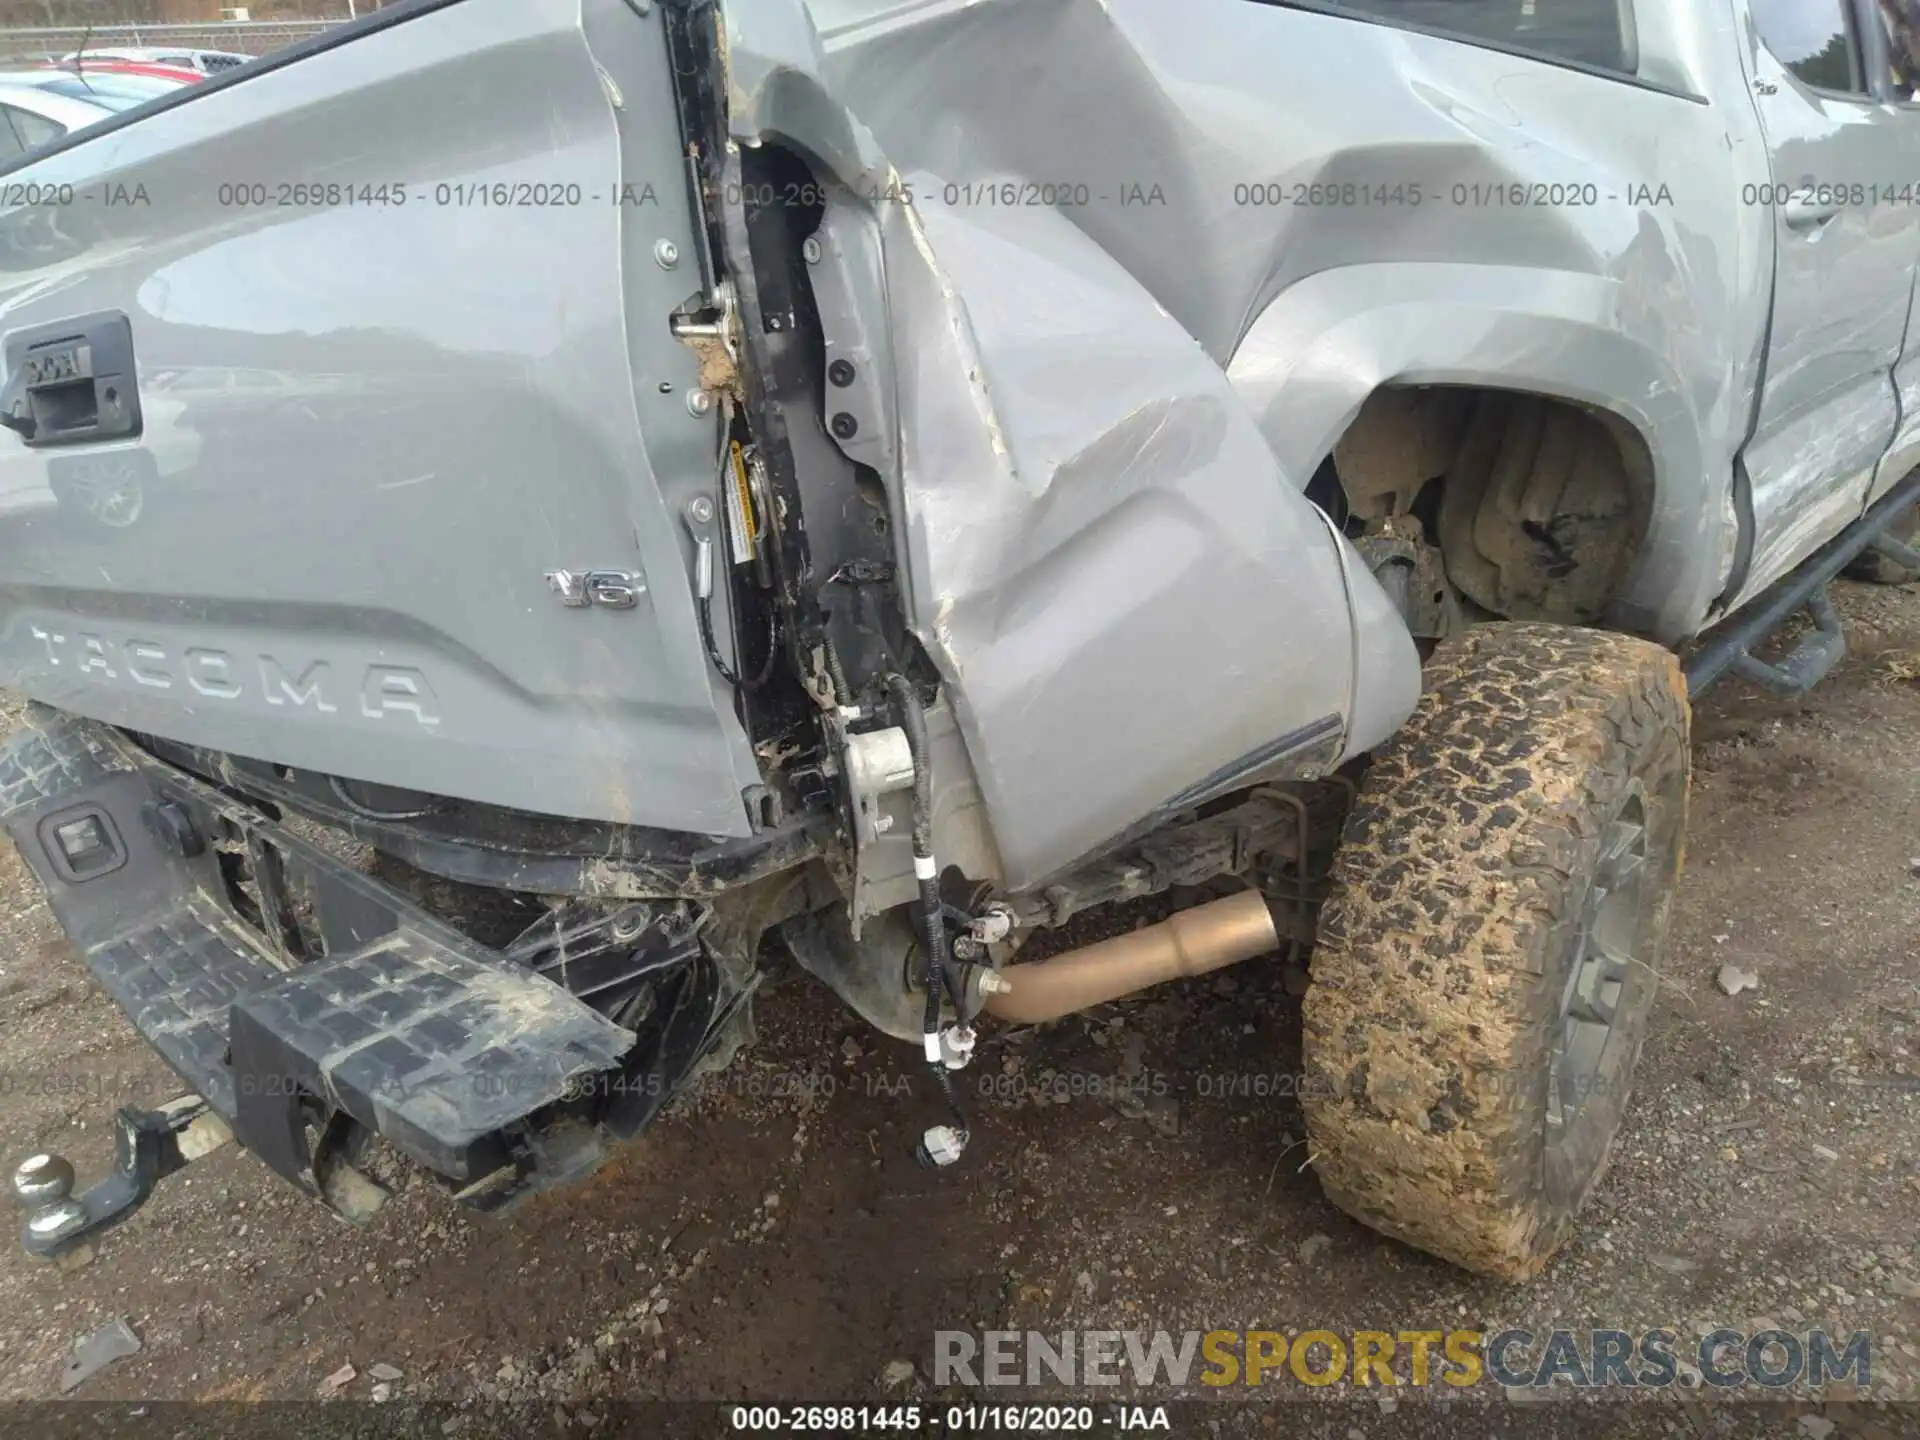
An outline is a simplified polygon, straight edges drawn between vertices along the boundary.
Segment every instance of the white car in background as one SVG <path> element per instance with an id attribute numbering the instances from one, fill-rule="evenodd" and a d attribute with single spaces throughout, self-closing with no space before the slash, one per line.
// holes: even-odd
<path id="1" fill-rule="evenodd" d="M 115 47 L 94 49 L 71 53 L 61 58 L 60 64 L 67 67 L 88 60 L 117 60 L 168 65 L 191 69 L 206 75 L 220 74 L 246 63 L 255 57 L 243 53 L 173 47 Z"/>
<path id="2" fill-rule="evenodd" d="M 78 71 L 48 67 L 35 69 L 0 70 L 0 87 L 25 87 L 91 104 L 112 112 L 119 112 L 171 93 L 192 81 L 155 76 L 107 71 Z"/>

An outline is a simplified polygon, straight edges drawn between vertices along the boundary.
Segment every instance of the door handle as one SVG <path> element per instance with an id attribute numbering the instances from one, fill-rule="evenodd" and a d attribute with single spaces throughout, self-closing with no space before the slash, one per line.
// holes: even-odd
<path id="1" fill-rule="evenodd" d="M 1811 231 L 1818 230 L 1837 216 L 1842 208 L 1838 203 L 1798 199 L 1787 201 L 1781 208 L 1782 219 L 1788 228 L 1795 231 Z"/>

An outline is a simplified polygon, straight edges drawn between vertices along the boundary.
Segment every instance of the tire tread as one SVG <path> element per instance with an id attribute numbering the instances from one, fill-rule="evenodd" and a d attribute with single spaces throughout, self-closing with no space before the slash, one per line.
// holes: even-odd
<path id="1" fill-rule="evenodd" d="M 1558 1005 L 1543 981 L 1582 899 L 1604 825 L 1635 775 L 1645 778 L 1653 828 L 1671 851 L 1657 906 L 1667 907 L 1684 827 L 1689 712 L 1678 662 L 1667 649 L 1629 637 L 1544 623 L 1482 625 L 1441 646 L 1427 667 L 1422 703 L 1408 723 L 1374 758 L 1344 832 L 1312 962 L 1312 984 L 1304 1003 L 1307 1115 L 1316 1167 L 1330 1199 L 1366 1224 L 1471 1269 L 1516 1279 L 1536 1272 L 1571 1230 L 1572 1211 L 1548 1200 L 1541 1157 L 1544 1151 L 1544 1082 Z M 1645 1024 L 1640 1014 L 1627 1056 L 1627 1076 Z"/>

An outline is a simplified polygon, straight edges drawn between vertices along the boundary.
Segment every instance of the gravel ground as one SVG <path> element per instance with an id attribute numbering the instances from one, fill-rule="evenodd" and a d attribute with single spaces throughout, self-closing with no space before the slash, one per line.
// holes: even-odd
<path id="1" fill-rule="evenodd" d="M 82 1398 L 432 1400 L 473 1416 L 506 1399 L 585 1427 L 620 1398 L 867 1402 L 925 1393 L 937 1329 L 1408 1329 L 1503 1325 L 1866 1330 L 1875 1338 L 1871 1399 L 1913 1399 L 1920 1370 L 1920 766 L 1920 592 L 1841 586 L 1855 652 L 1829 684 L 1804 701 L 1773 700 L 1730 681 L 1698 708 L 1693 829 L 1660 1006 L 1625 1134 L 1578 1239 L 1536 1282 L 1485 1283 L 1360 1229 L 1320 1198 L 1297 1106 L 1285 1095 L 1222 1094 L 1221 1077 L 1298 1072 L 1299 1005 L 1281 965 L 1261 962 L 1043 1029 L 991 1037 L 967 1079 L 976 1139 L 957 1173 L 929 1176 L 911 1163 L 910 1141 L 938 1112 L 909 1050 L 864 1031 L 803 974 L 783 974 L 761 995 L 758 1044 L 579 1188 L 536 1199 L 502 1221 L 469 1218 L 422 1181 L 405 1187 L 368 1228 L 341 1225 L 231 1148 L 193 1166 L 72 1271 L 0 1257 L 0 1400 L 51 1397 L 74 1340 L 123 1315 L 144 1344 L 79 1389 Z M 9 847 L 0 858 L 0 1159 L 58 1149 L 87 1171 L 105 1162 L 113 1106 L 168 1098 L 178 1086 L 86 976 Z M 1912 1434 L 1898 1419 L 1806 1416 L 1786 1434 Z M 1727 964 L 1751 972 L 1759 985 L 1729 997 L 1714 982 Z"/>

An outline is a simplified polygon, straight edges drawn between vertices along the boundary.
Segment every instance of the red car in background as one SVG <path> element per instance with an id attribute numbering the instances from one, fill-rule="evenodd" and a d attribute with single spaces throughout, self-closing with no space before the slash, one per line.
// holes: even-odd
<path id="1" fill-rule="evenodd" d="M 134 75 L 185 83 L 197 82 L 206 78 L 201 72 L 191 68 L 150 62 L 113 59 L 97 59 L 89 57 L 78 63 L 51 64 L 46 68 L 57 69 L 79 75 L 109 74 Z"/>

